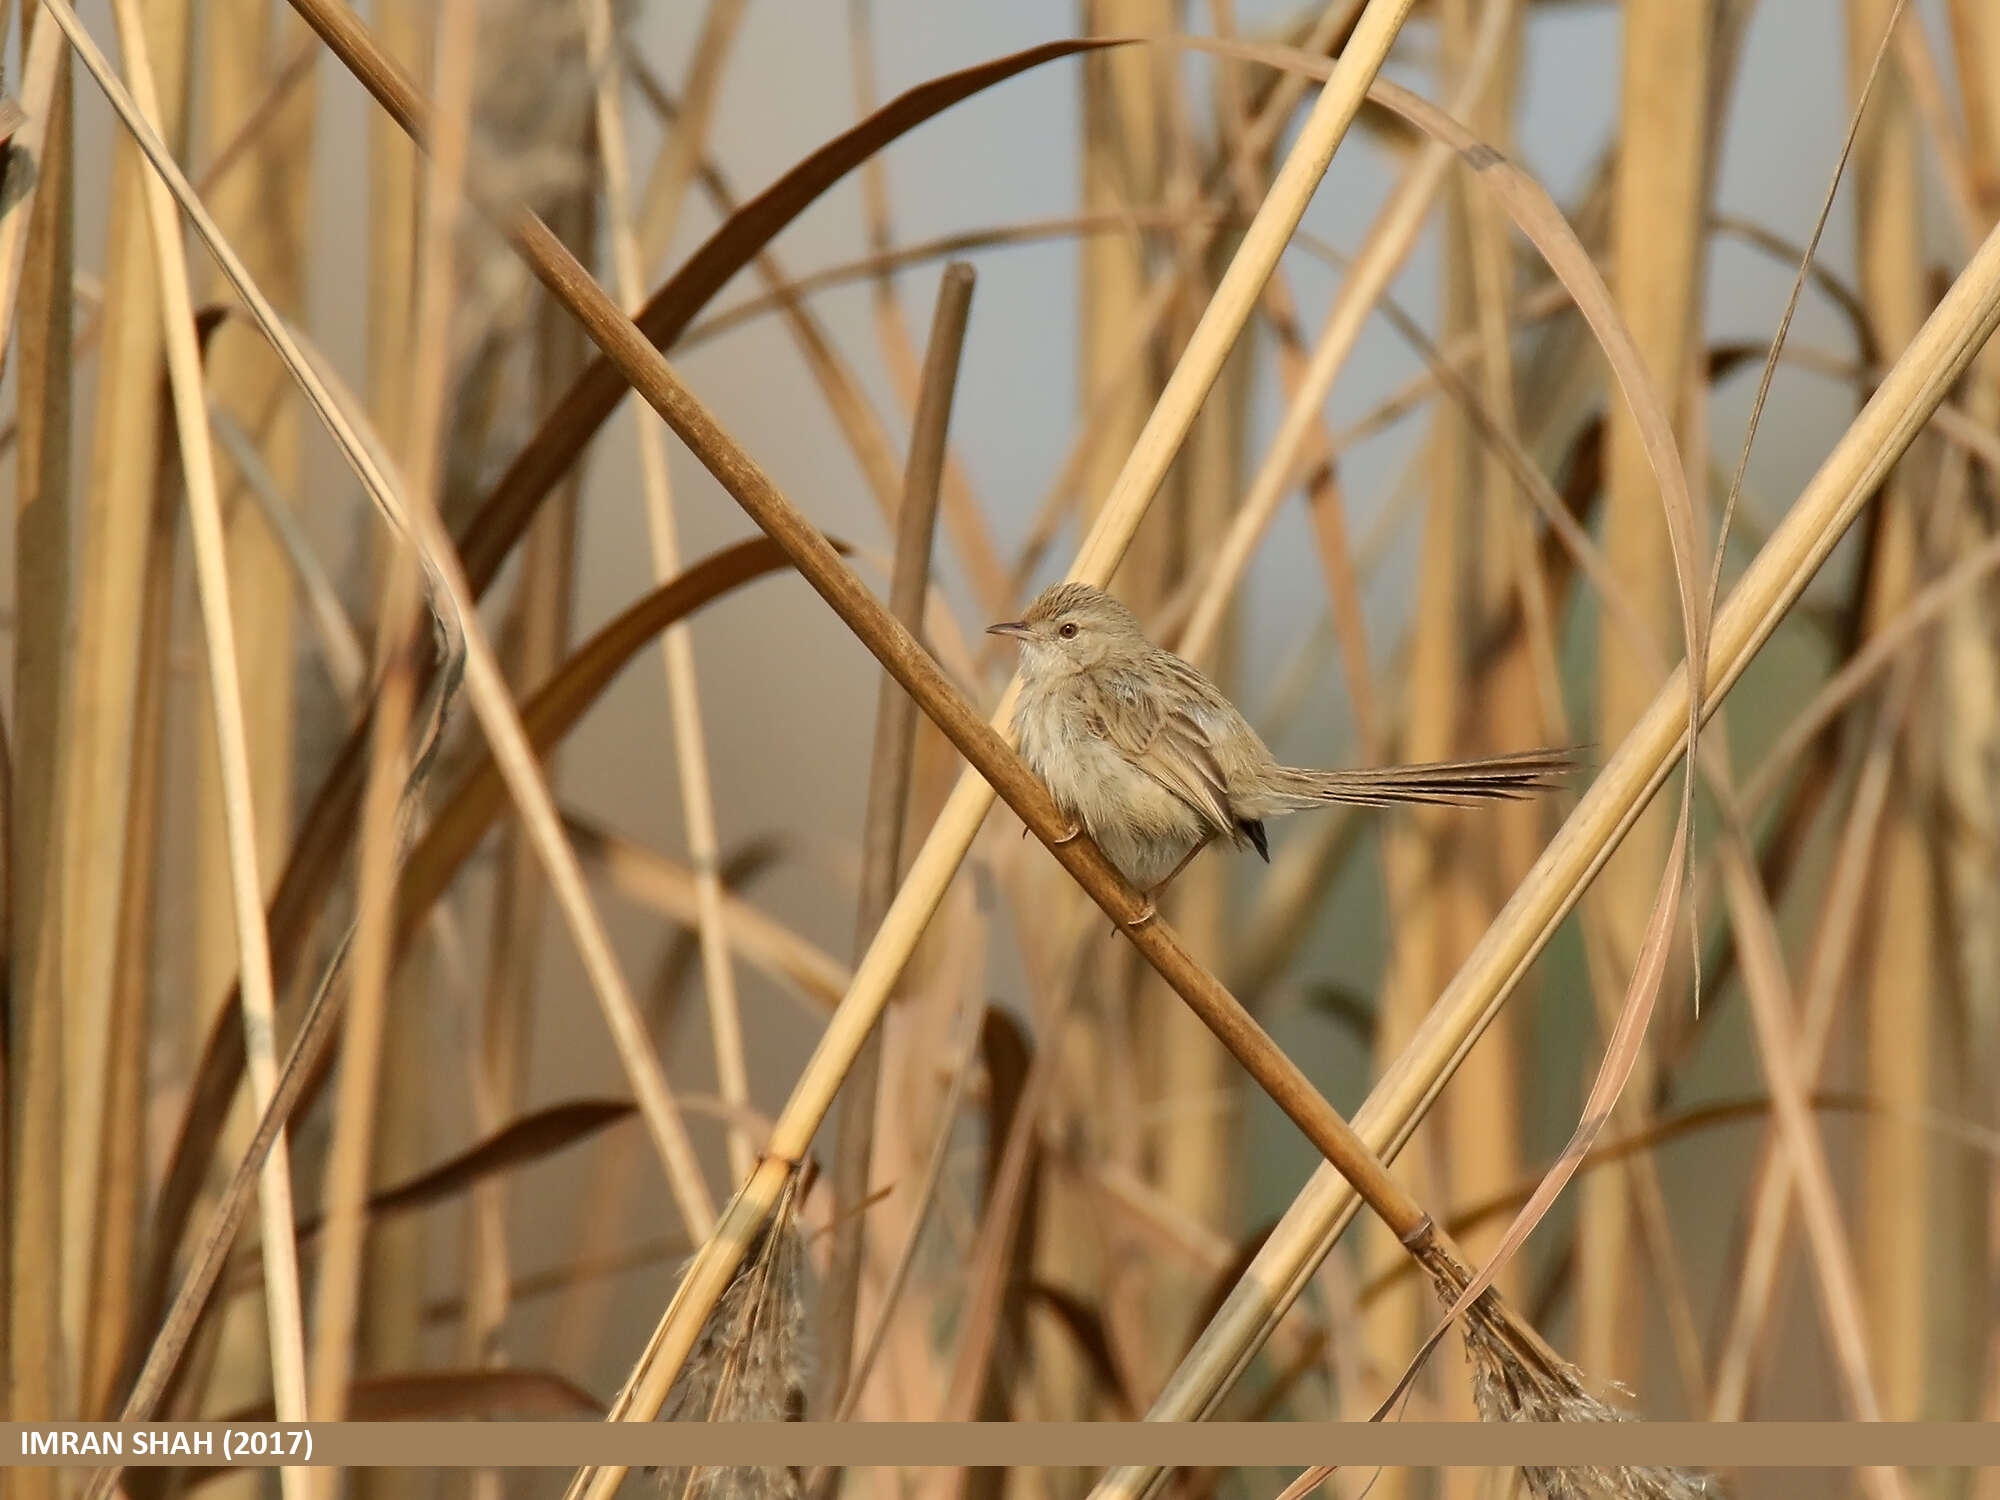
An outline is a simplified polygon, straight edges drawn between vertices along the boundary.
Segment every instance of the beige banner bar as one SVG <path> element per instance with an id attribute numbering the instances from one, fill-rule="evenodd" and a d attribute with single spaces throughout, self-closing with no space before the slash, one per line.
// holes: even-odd
<path id="1" fill-rule="evenodd" d="M 296 1425 L 196 1423 L 86 1424 L 0 1424 L 0 1466 L 93 1467 L 107 1459 L 127 1465 L 200 1467 L 297 1463 L 343 1467 L 570 1467 L 584 1464 L 859 1467 L 1168 1465 L 1301 1467 L 1322 1462 L 1369 1467 L 1678 1465 L 1703 1469 L 1749 1468 L 1958 1467 L 2000 1465 L 2000 1425 L 1968 1423 L 1649 1422 L 1556 1424 L 1406 1423 L 823 1423 L 359 1422 Z"/>

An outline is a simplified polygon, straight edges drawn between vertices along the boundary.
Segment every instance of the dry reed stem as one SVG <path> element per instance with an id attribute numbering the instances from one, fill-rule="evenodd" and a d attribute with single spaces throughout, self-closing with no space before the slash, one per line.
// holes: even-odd
<path id="1" fill-rule="evenodd" d="M 1918 760 L 1913 739 L 1892 790 L 1876 859 L 1880 896 L 1863 914 L 1867 971 L 1866 1052 L 1870 1092 L 1907 1110 L 1929 1098 L 1938 915 L 1923 810 L 1935 778 Z M 1929 1212 L 1929 1154 L 1919 1134 L 1894 1121 L 1869 1121 L 1864 1138 L 1862 1256 L 1870 1297 L 1870 1341 L 1877 1355 L 1884 1413 L 1891 1419 L 1912 1420 L 1922 1412 L 1929 1274 L 1925 1241 Z M 1917 123 L 1905 70 L 1886 68 L 1858 131 L 1854 151 L 1857 283 L 1884 353 L 1903 348 L 1922 322 L 1928 298 L 1921 230 Z M 1885 477 L 1872 538 L 1874 555 L 1863 608 L 1864 632 L 1890 613 L 1914 590 L 1922 563 L 1918 524 L 1931 476 L 1906 464 Z M 1869 59 L 1903 7 L 1902 0 L 1848 0 L 1845 28 L 1851 91 L 1857 93 Z"/>
<path id="2" fill-rule="evenodd" d="M 119 1052 L 144 1045 L 145 1019 L 127 1018 L 139 1031 L 119 1033 L 113 1012 L 117 949 L 104 936 L 117 928 L 125 879 L 126 801 L 137 774 L 130 762 L 136 727 L 143 575 L 150 548 L 115 541 L 149 535 L 162 455 L 162 351 L 156 282 L 143 191 L 147 171 L 135 148 L 121 139 L 113 143 L 101 325 L 105 331 L 97 368 L 88 488 L 82 503 L 68 734 L 64 879 L 67 1147 L 76 1163 L 109 1164 L 109 1151 L 130 1156 L 135 1147 L 102 1141 L 105 1129 L 132 1128 L 139 1105 L 108 1086 Z M 129 1240 L 129 1235 L 98 1222 L 93 1198 L 103 1190 L 124 1214 L 137 1207 L 132 1195 L 79 1170 L 66 1174 L 65 1321 L 81 1341 L 94 1341 L 119 1293 L 86 1270 L 105 1234 Z M 177 142 L 186 136 L 186 46 L 171 46 L 189 24 L 184 6 L 163 3 L 147 17 L 154 41 L 169 40 L 161 89 L 163 134 Z M 81 1390 L 87 1402 L 104 1382 L 85 1371 Z M 122 1278 L 125 1267 L 100 1263 L 100 1271 Z"/>
<path id="3" fill-rule="evenodd" d="M 971 267 L 954 262 L 941 277 L 896 524 L 896 546 L 889 600 L 890 613 L 921 640 L 923 602 L 927 596 L 950 416 L 974 284 Z M 867 1236 L 861 1206 L 868 1195 L 881 1074 L 882 1037 L 879 1025 L 859 1053 L 838 1097 L 837 1152 L 832 1178 L 834 1229 L 823 1298 L 822 1412 L 841 1406 L 849 1373 Z M 862 872 L 857 904 L 855 948 L 862 954 L 894 895 L 900 871 L 918 717 L 917 706 L 886 672 L 880 685 L 863 829 Z M 815 1492 L 830 1496 L 837 1470 Z"/>
<path id="4" fill-rule="evenodd" d="M 63 1378 L 61 1173 L 49 1165 L 63 1163 L 63 978 L 61 970 L 62 749 L 69 550 L 74 151 L 72 86 L 57 29 L 39 15 L 26 45 L 38 107 L 9 149 L 6 178 L 13 191 L 29 186 L 0 227 L 0 317 L 19 320 L 15 387 L 20 437 L 14 503 L 14 678 L 5 832 L 8 992 L 5 1097 L 6 1272 L 0 1340 L 6 1343 L 9 1415 L 18 1420 L 55 1420 L 74 1410 Z M 53 1500 L 58 1492 L 53 1470 L 10 1475 L 10 1490 L 27 1500 Z"/>
<path id="5" fill-rule="evenodd" d="M 108 1117 L 101 1137 L 91 1283 L 94 1310 L 81 1359 L 80 1413 L 100 1421 L 115 1413 L 123 1346 L 135 1311 L 145 1176 L 145 1052 L 157 924 L 158 856 L 162 841 L 167 652 L 174 606 L 175 557 L 179 517 L 178 466 L 163 453 L 153 479 L 146 519 L 145 559 L 136 619 L 141 650 L 135 666 L 131 740 L 125 756 L 131 778 L 124 799 L 126 824 L 114 943 L 116 953 L 110 1011 L 112 1040 L 104 1076 Z M 164 433 L 172 431 L 165 407 L 171 397 L 153 380 L 156 421 Z"/>
<path id="6" fill-rule="evenodd" d="M 243 715 L 249 792 L 256 814 L 253 845 L 262 872 L 281 865 L 292 819 L 293 767 L 313 707 L 297 695 L 298 610 L 289 571 L 224 456 L 217 455 L 216 470 Z M 293 168 L 313 155 L 314 91 L 310 77 L 288 94 L 205 204 L 274 304 L 295 315 L 304 305 L 311 171 Z M 226 1009 L 240 1009 L 243 1001 L 225 780 L 217 772 L 223 760 L 207 711 L 195 713 L 182 754 L 193 753 L 191 845 L 183 851 L 191 899 L 185 922 L 186 941 L 170 949 L 168 970 L 191 989 L 190 1001 L 177 1009 L 180 1048 L 190 1049 Z M 281 37 L 299 30 L 295 21 L 256 0 L 216 0 L 207 7 L 195 59 L 203 101 L 191 142 L 214 148 L 237 136 L 236 125 L 267 96 L 266 69 Z M 202 351 L 206 394 L 252 433 L 287 492 L 297 493 L 302 459 L 300 414 L 284 397 L 279 364 L 262 342 L 225 331 Z M 185 1399 L 232 1409 L 263 1397 L 271 1355 L 249 1307 L 222 1325 L 211 1372 Z M 217 281 L 205 258 L 188 261 L 192 295 L 206 301 Z M 223 1125 L 220 1145 L 225 1160 L 240 1152 L 249 1127 L 241 1114 Z M 273 956 L 274 1004 L 282 1004 L 285 973 Z M 244 1090 L 254 1120 L 255 1083 Z"/>
<path id="7" fill-rule="evenodd" d="M 749 1099 L 740 1003 L 722 921 L 719 840 L 692 636 L 683 622 L 669 627 L 661 641 L 685 834 L 696 881 L 698 928 L 707 1009 L 720 1092 L 732 1104 L 745 1107 Z M 644 270 L 630 205 L 627 143 L 621 108 L 622 79 L 607 0 L 583 0 L 591 68 L 596 75 L 595 116 L 616 295 L 625 306 L 637 310 L 645 300 Z M 664 584 L 681 572 L 682 562 L 663 429 L 651 415 L 635 405 L 633 415 L 655 584 Z M 699 160 L 707 112 L 691 111 L 661 150 L 670 165 Z M 727 1135 L 729 1167 L 734 1177 L 744 1177 L 754 1164 L 753 1143 L 741 1130 L 732 1129 Z M 741 0 L 711 0 L 703 37 L 732 28 Z M 698 72 L 689 95 L 712 98 L 713 86 Z M 670 217 L 679 208 L 677 190 L 664 211 Z"/>
<path id="8" fill-rule="evenodd" d="M 854 1053 L 872 1025 L 995 795 L 983 777 L 970 771 L 962 777 L 917 857 L 849 991 L 785 1110 L 767 1160 L 730 1206 L 710 1250 L 697 1258 L 613 1410 L 613 1417 L 643 1419 L 656 1411 L 690 1346 L 694 1331 L 747 1248 L 748 1234 L 770 1209 L 787 1157 L 804 1148 Z M 1103 582 L 1125 549 L 1272 266 L 1351 120 L 1413 0 L 1375 0 L 1364 13 L 1214 296 L 1070 572 L 1072 577 Z M 580 1471 L 570 1493 L 605 1500 L 622 1475 L 616 1468 Z M 1005 723 L 1015 690 L 1010 687 L 997 716 Z"/>
<path id="9" fill-rule="evenodd" d="M 342 1420 L 354 1374 L 370 1182 L 389 986 L 394 957 L 402 791 L 410 773 L 403 742 L 416 707 L 423 604 L 417 567 L 408 545 L 396 545 L 388 558 L 378 608 L 376 645 L 380 673 L 360 815 L 357 906 L 334 1132 L 323 1189 L 326 1227 L 316 1300 L 312 1404 L 316 1418 Z M 441 473 L 455 268 L 452 216 L 435 210 L 426 216 L 416 250 L 410 412 L 403 440 L 411 493 L 430 495 Z M 472 110 L 472 0 L 448 0 L 436 22 L 435 76 L 440 108 L 425 198 L 433 206 L 455 202 L 464 170 Z M 321 1470 L 322 1500 L 333 1500 L 335 1471 Z"/>
<path id="10" fill-rule="evenodd" d="M 1753 864 L 1724 752 L 1712 744 L 1701 762 L 1726 816 L 1723 879 L 1758 1038 L 1776 1104 L 1774 1135 L 1795 1175 L 1805 1207 L 1824 1317 L 1835 1348 L 1850 1407 L 1857 1416 L 1879 1415 L 1860 1294 L 1825 1159 L 1792 1064 L 1794 1038 L 1776 922 Z M 1799 263 L 1789 298 L 1765 362 L 1741 456 L 1727 496 L 1710 592 L 1719 589 L 1722 557 L 1755 430 L 1840 180 L 1860 132 L 1901 5 L 1891 11 L 1861 88 L 1831 184 Z M 1767 1233 L 1769 1221 L 1753 1224 L 1736 1311 L 1749 1310 L 1751 1324 L 1734 1324 L 1724 1352 L 1719 1397 L 1734 1383 L 1739 1398 L 1755 1321 L 1768 1306 L 1768 1278 L 1757 1274 L 1775 1265 L 1771 1252 L 1783 1232 Z M 1833 881 L 1833 892 L 1858 893 L 1860 862 L 1885 786 L 1887 739 L 1878 736 L 1862 781 L 1874 790 L 1854 801 L 1856 817 Z M 1807 1080 L 1817 1073 L 1832 1005 L 1820 1003 L 1806 1017 Z M 1904 1482 L 1894 1470 L 1865 1470 L 1863 1485 L 1880 1496 L 1900 1495 Z M 1816 982 L 1830 972 L 1824 944 L 1816 950 L 1808 982 L 1816 1000 L 1832 992 Z M 1901 723 L 1900 692 L 1884 723 Z M 1906 691 L 1913 680 L 1907 663 L 1895 686 Z M 1852 911 L 1841 916 L 1841 943 L 1852 919 Z M 1772 1195 L 1761 1182 L 1758 1209 Z"/>
<path id="11" fill-rule="evenodd" d="M 392 122 L 377 115 L 367 120 L 366 377 L 367 408 L 390 453 L 406 454 L 415 360 L 413 327 L 421 165 L 418 153 Z M 360 1335 L 364 1368 L 407 1369 L 419 1364 L 424 1330 L 409 1303 L 420 1300 L 432 1250 L 427 1224 L 412 1220 L 370 1228 L 364 1278 L 377 1292 L 367 1299 Z M 392 1004 L 378 1128 L 377 1171 L 391 1177 L 420 1168 L 425 1153 L 431 1076 L 438 1061 L 422 1006 Z M 428 75 L 433 9 L 419 0 L 377 0 L 373 13 L 385 44 L 406 66 Z M 356 1476 L 356 1500 L 420 1500 L 416 1478 L 381 1472 Z M 378 578 L 397 549 L 396 538 L 377 531 L 370 539 L 369 574 Z M 405 967 L 396 980 L 399 997 L 408 1001 L 425 990 L 425 977 Z M 357 774 L 344 823 L 357 822 L 363 793 Z M 306 64 L 316 64 L 323 53 L 316 36 L 301 37 Z M 303 831 L 294 851 L 306 847 Z M 468 996 L 460 1013 L 475 1004 Z"/>
<path id="12" fill-rule="evenodd" d="M 222 514 L 210 439 L 201 352 L 197 346 L 187 264 L 172 194 L 156 172 L 145 179 L 147 217 L 152 235 L 166 354 L 196 569 L 224 808 L 245 1039 L 253 1101 L 260 1112 L 271 1103 L 278 1072 L 274 989 L 258 868 L 257 827 Z M 259 1193 L 272 1382 L 279 1420 L 303 1422 L 308 1414 L 302 1301 L 292 1232 L 293 1214 L 289 1147 L 281 1130 L 266 1160 Z M 141 16 L 132 0 L 114 0 L 114 11 L 139 119 L 155 131 L 159 105 Z M 310 1476 L 303 1470 L 285 1479 L 286 1500 L 305 1500 Z M 57 2 L 49 13 L 68 32 L 76 23 Z"/>
<path id="13" fill-rule="evenodd" d="M 1575 901 L 1639 809 L 1662 784 L 1684 750 L 1687 697 L 1683 667 L 1658 694 L 1437 1002 L 1411 1048 L 1399 1058 L 1356 1115 L 1356 1129 L 1375 1148 L 1393 1152 Z M 1731 688 L 1880 481 L 2000 321 L 2000 235 L 1989 236 L 1743 574 L 1715 619 L 1707 684 L 1711 698 Z M 1152 1420 L 1187 1420 L 1199 1416 L 1322 1258 L 1356 1201 L 1337 1175 L 1321 1168 L 1301 1193 L 1148 1415 Z M 1118 1470 L 1098 1488 L 1101 1496 L 1137 1495 L 1155 1470 Z"/>
<path id="14" fill-rule="evenodd" d="M 1619 304 L 1647 369 L 1670 401 L 1680 397 L 1699 330 L 1703 288 L 1702 207 L 1707 195 L 1705 129 L 1712 7 L 1673 0 L 1634 0 L 1624 16 L 1619 161 L 1614 190 L 1612 247 Z M 1643 1345 L 1638 1302 L 1630 1294 L 1634 1194 L 1640 1186 L 1635 1165 L 1622 1165 L 1586 1182 L 1579 1207 L 1579 1358 L 1594 1373 L 1628 1381 L 1637 1377 Z M 1603 522 L 1604 550 L 1615 582 L 1603 597 L 1628 599 L 1646 631 L 1662 631 L 1672 617 L 1674 581 L 1644 438 L 1622 409 L 1607 413 Z M 1670 833 L 1665 808 L 1641 818 L 1605 868 L 1598 895 L 1608 976 L 1614 985 L 1632 968 Z M 1632 728 L 1656 689 L 1659 675 L 1608 627 L 1601 634 L 1597 657 L 1599 742 L 1616 743 Z M 1651 1095 L 1651 1058 L 1642 1053 L 1637 1083 L 1640 1098 Z M 1684 454 L 1692 447 L 1685 408 L 1674 423 Z M 1629 1125 L 1639 1120 L 1629 1103 L 1622 1111 Z"/>

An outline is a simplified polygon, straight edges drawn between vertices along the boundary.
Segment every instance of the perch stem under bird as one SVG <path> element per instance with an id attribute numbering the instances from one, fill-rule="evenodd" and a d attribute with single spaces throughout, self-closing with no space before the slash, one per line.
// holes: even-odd
<path id="1" fill-rule="evenodd" d="M 1121 873 L 1149 899 L 1139 922 L 1153 915 L 1153 899 L 1210 843 L 1220 839 L 1269 859 L 1266 819 L 1325 805 L 1459 805 L 1482 800 L 1511 800 L 1554 788 L 1578 765 L 1574 750 L 1546 749 L 1469 760 L 1367 769 L 1317 770 L 1281 765 L 1230 700 L 1199 669 L 1148 639 L 1132 611 L 1102 589 L 1072 582 L 1054 585 L 1036 598 L 1021 618 L 988 626 L 988 631 L 1021 643 L 1021 687 L 1013 721 L 1021 753 L 1075 828 L 1087 831 Z"/>

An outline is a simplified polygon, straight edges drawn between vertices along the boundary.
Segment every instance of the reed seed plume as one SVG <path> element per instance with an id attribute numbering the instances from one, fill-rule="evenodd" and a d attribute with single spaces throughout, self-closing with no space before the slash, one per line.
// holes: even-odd
<path id="1" fill-rule="evenodd" d="M 661 1421 L 747 1422 L 803 1420 L 811 1366 L 810 1337 L 806 1313 L 805 1256 L 797 1221 L 798 1175 L 795 1171 L 757 1245 L 709 1316 L 660 1413 Z M 680 1468 L 658 1470 L 659 1493 L 666 1500 L 794 1500 L 800 1493 L 802 1474 L 786 1467 Z"/>
<path id="2" fill-rule="evenodd" d="M 1483 1421 L 1552 1423 L 1628 1421 L 1631 1417 L 1589 1393 L 1580 1370 L 1558 1356 L 1513 1319 L 1491 1289 L 1476 1300 L 1459 1323 L 1470 1368 L 1474 1400 Z M 1521 1473 L 1529 1491 L 1540 1500 L 1700 1500 L 1721 1495 L 1709 1476 L 1686 1468 L 1636 1467 L 1523 1467 Z M 1465 1284 L 1462 1268 L 1427 1265 L 1440 1297 L 1449 1307 Z"/>

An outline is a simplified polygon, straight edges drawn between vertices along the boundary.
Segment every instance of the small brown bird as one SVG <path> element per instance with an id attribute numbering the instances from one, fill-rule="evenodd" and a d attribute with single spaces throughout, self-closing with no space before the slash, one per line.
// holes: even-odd
<path id="1" fill-rule="evenodd" d="M 1133 613 L 1108 593 L 1081 583 L 1060 583 L 1041 593 L 1020 620 L 993 624 L 987 631 L 1020 641 L 1022 685 L 1013 720 L 1020 751 L 1072 823 L 1087 831 L 1122 875 L 1150 898 L 1169 884 L 1203 847 L 1219 837 L 1270 860 L 1264 820 L 1281 814 L 1329 804 L 1460 804 L 1477 800 L 1516 799 L 1554 786 L 1576 763 L 1566 750 L 1541 750 L 1475 760 L 1362 770 L 1314 770 L 1281 766 L 1238 710 L 1199 669 L 1148 640 Z"/>

